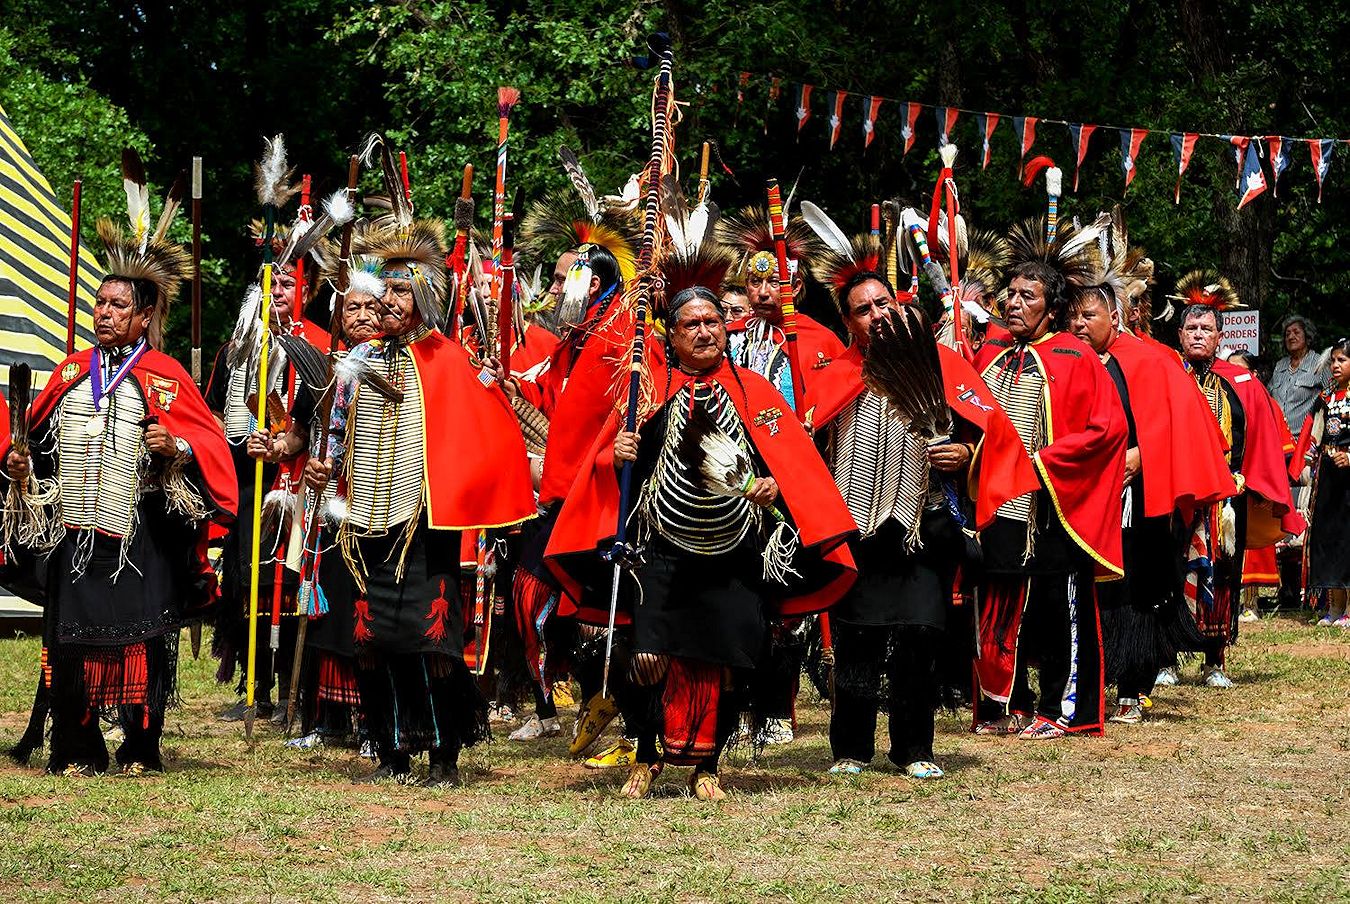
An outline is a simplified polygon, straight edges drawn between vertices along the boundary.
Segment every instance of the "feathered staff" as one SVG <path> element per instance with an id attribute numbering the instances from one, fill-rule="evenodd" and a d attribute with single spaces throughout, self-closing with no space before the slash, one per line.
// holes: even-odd
<path id="1" fill-rule="evenodd" d="M 261 329 L 259 360 L 256 423 L 261 426 L 268 422 L 267 400 L 269 395 L 268 360 L 270 348 L 270 307 L 273 270 L 273 242 L 277 211 L 295 191 L 290 182 L 293 171 L 287 164 L 284 136 L 278 135 L 265 143 L 264 157 L 255 168 L 255 185 L 259 202 L 264 208 L 264 230 L 260 309 Z M 249 634 L 246 679 L 245 724 L 246 736 L 251 740 L 256 712 L 255 697 L 257 645 L 258 596 L 259 592 L 264 461 L 260 458 L 255 463 L 249 609 Z"/>
<path id="2" fill-rule="evenodd" d="M 799 354 L 795 306 L 792 285 L 792 276 L 788 266 L 786 232 L 786 221 L 779 185 L 776 179 L 770 178 L 767 185 L 768 207 L 777 263 L 780 291 L 780 306 L 783 318 L 783 330 L 785 335 L 794 396 L 794 408 L 801 413 L 806 412 L 804 383 Z"/>
<path id="3" fill-rule="evenodd" d="M 318 605 L 316 577 L 319 565 L 318 527 L 322 499 L 317 493 L 303 537 L 298 606 L 300 617 L 287 711 L 287 727 L 292 724 L 299 681 L 299 671 L 309 616 L 323 614 L 327 607 Z M 305 355 L 298 354 L 291 356 L 306 382 L 315 388 L 329 385 L 328 364 L 336 357 L 341 333 L 342 312 L 349 286 L 350 263 L 355 219 L 349 217 L 343 224 L 330 330 L 329 362 L 323 362 L 321 372 L 305 378 L 302 361 Z M 329 387 L 320 400 L 318 419 L 320 434 L 317 453 L 321 459 L 326 458 L 331 434 L 331 414 L 335 388 Z M 360 173 L 360 157 L 352 154 L 349 159 L 348 180 L 344 200 L 353 210 Z"/>
<path id="4" fill-rule="evenodd" d="M 643 179 L 644 193 L 644 227 L 637 268 L 639 276 L 634 323 L 634 336 L 630 361 L 624 429 L 628 432 L 636 431 L 645 349 L 645 334 L 648 311 L 658 280 L 655 267 L 662 223 L 660 212 L 660 184 L 673 144 L 673 137 L 670 133 L 670 118 L 674 104 L 672 77 L 673 53 L 669 37 L 661 32 L 649 37 L 650 50 L 661 59 L 654 94 L 651 150 Z M 624 462 L 619 478 L 620 491 L 619 514 L 614 542 L 606 557 L 613 565 L 611 594 L 601 695 L 607 696 L 620 578 L 625 563 L 630 560 L 633 552 L 627 541 L 627 529 L 632 500 L 633 462 Z"/>
<path id="5" fill-rule="evenodd" d="M 1028 162 L 1024 171 L 1023 182 L 1024 186 L 1030 186 L 1041 172 L 1045 172 L 1047 197 L 1046 236 L 1046 243 L 1054 243 L 1057 233 L 1058 205 L 1062 192 L 1062 170 L 1055 165 L 1052 159 L 1046 156 L 1037 156 Z"/>
<path id="6" fill-rule="evenodd" d="M 959 201 L 953 174 L 953 167 L 957 152 L 957 145 L 950 143 L 938 150 L 943 166 L 933 192 L 927 228 L 927 235 L 936 237 L 945 226 L 945 246 L 948 252 L 948 286 L 959 286 L 960 279 L 958 247 L 961 243 L 958 231 L 964 229 L 964 222 L 959 216 Z M 965 338 L 964 313 L 956 300 L 954 291 L 943 295 L 944 314 L 951 319 L 954 349 L 969 359 L 974 357 Z"/>
<path id="7" fill-rule="evenodd" d="M 464 167 L 460 194 L 455 203 L 453 221 L 456 232 L 455 241 L 449 263 L 453 278 L 454 293 L 447 322 L 447 336 L 458 341 L 461 318 L 467 296 L 467 250 L 469 235 L 472 228 L 474 212 L 472 197 L 473 164 L 468 164 Z"/>
<path id="8" fill-rule="evenodd" d="M 193 276 L 191 302 L 192 311 L 191 328 L 191 373 L 194 383 L 201 389 L 202 383 L 202 279 L 200 262 L 201 258 L 201 233 L 203 186 L 203 175 L 202 158 L 193 156 L 192 161 L 191 192 L 192 246 L 192 268 Z M 195 637 L 199 640 L 199 633 Z"/>
<path id="9" fill-rule="evenodd" d="M 506 211 L 506 176 L 507 142 L 511 112 L 520 99 L 520 91 L 512 87 L 498 87 L 498 139 L 496 159 L 496 180 L 494 194 L 494 217 L 492 241 L 493 265 L 494 269 L 492 286 L 495 298 L 500 302 L 504 215 Z"/>
<path id="10" fill-rule="evenodd" d="M 68 296 L 68 317 L 66 347 L 67 356 L 73 354 L 75 349 L 75 341 L 77 310 L 77 281 L 80 243 L 79 238 L 82 180 L 78 178 L 74 181 L 71 221 L 71 230 Z"/>

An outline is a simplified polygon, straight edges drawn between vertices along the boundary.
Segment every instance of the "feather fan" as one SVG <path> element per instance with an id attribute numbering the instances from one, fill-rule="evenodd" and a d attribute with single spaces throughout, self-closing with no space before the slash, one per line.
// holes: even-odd
<path id="1" fill-rule="evenodd" d="M 368 386 L 386 400 L 398 404 L 403 400 L 403 392 L 391 384 L 386 377 L 377 370 L 370 360 L 371 346 L 363 344 L 353 349 L 336 364 L 335 371 L 336 380 L 344 384 L 357 383 Z"/>
<path id="2" fill-rule="evenodd" d="M 899 419 L 920 439 L 930 444 L 949 441 L 953 427 L 950 409 L 946 400 L 936 339 L 926 316 L 918 306 L 904 305 L 900 311 L 893 310 L 874 324 L 863 363 L 863 380 L 872 391 L 886 398 Z"/>
<path id="3" fill-rule="evenodd" d="M 31 367 L 25 363 L 10 364 L 9 373 L 9 392 L 10 436 L 13 449 L 18 455 L 26 455 L 28 451 L 28 410 L 31 394 Z"/>
<path id="4" fill-rule="evenodd" d="M 294 365 L 302 383 L 316 390 L 326 387 L 330 380 L 330 369 L 328 360 L 326 355 L 307 341 L 301 336 L 282 333 L 275 337 L 289 360 Z"/>
<path id="5" fill-rule="evenodd" d="M 742 497 L 754 482 L 755 476 L 752 462 L 749 456 L 716 422 L 710 413 L 700 405 L 694 405 L 677 451 L 678 457 L 689 465 L 699 477 L 704 489 L 713 494 L 732 497 Z"/>

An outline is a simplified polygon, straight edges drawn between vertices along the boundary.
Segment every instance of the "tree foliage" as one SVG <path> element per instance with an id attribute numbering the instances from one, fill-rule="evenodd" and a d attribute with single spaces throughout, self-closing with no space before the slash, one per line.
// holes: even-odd
<path id="1" fill-rule="evenodd" d="M 208 246 L 222 277 L 213 282 L 213 327 L 222 332 L 257 258 L 242 232 L 253 207 L 246 176 L 264 133 L 286 131 L 297 163 L 328 190 L 341 182 L 344 158 L 369 129 L 382 128 L 407 152 L 418 211 L 448 215 L 464 163 L 475 164 L 479 221 L 489 216 L 496 137 L 496 87 L 511 84 L 523 92 L 511 122 L 509 178 L 530 196 L 565 184 L 555 153 L 561 143 L 576 149 L 598 189 L 612 192 L 640 167 L 646 153 L 651 74 L 633 67 L 649 31 L 667 29 L 676 42 L 677 92 L 684 104 L 677 136 L 685 179 L 692 181 L 699 141 L 717 141 L 714 198 L 725 208 L 760 200 L 765 176 L 773 175 L 824 207 L 847 227 L 860 227 L 869 204 L 887 196 L 925 205 L 937 169 L 933 113 L 925 110 L 913 151 L 903 156 L 898 105 L 883 105 L 875 143 L 863 151 L 859 99 L 851 97 L 839 146 L 829 152 L 823 88 L 1078 122 L 1150 128 L 1133 185 L 1124 193 L 1117 134 L 1104 128 L 1095 135 L 1078 186 L 1060 209 L 1085 218 L 1118 201 L 1126 210 L 1132 237 L 1156 258 L 1163 287 L 1194 266 L 1217 266 L 1231 276 L 1246 299 L 1263 307 L 1267 326 L 1293 308 L 1338 331 L 1349 321 L 1335 301 L 1350 289 L 1342 244 L 1350 208 L 1350 152 L 1342 145 L 1320 206 L 1305 144 L 1299 144 L 1279 188 L 1236 212 L 1233 154 L 1217 140 L 1201 141 L 1176 205 L 1169 131 L 1329 137 L 1350 135 L 1337 88 L 1350 27 L 1350 8 L 1298 0 L 1269 4 L 1222 0 L 1136 0 L 1114 5 L 1075 0 L 927 5 L 885 0 L 777 0 L 753 5 L 722 0 L 385 0 L 381 2 L 281 0 L 265 5 L 209 0 L 48 4 L 8 0 L 0 94 L 53 183 L 65 184 L 76 170 L 101 182 L 97 204 L 116 199 L 113 167 L 123 133 L 151 152 L 153 171 L 167 175 L 195 153 L 208 159 Z M 1043 209 L 1043 193 L 1018 184 L 1016 139 L 1005 124 L 994 136 L 992 165 L 981 170 L 974 123 L 964 115 L 953 138 L 963 148 L 956 173 L 964 209 L 977 226 L 996 229 Z M 1073 161 L 1064 126 L 1042 123 L 1035 151 L 1053 156 L 1072 179 Z M 803 82 L 819 85 L 812 121 L 796 136 L 791 86 Z M 775 103 L 766 96 L 769 75 L 783 78 L 783 96 Z M 739 95 L 738 72 L 757 75 Z"/>

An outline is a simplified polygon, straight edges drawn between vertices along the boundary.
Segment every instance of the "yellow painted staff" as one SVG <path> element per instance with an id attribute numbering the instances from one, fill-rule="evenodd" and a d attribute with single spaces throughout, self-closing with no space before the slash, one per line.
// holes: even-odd
<path id="1" fill-rule="evenodd" d="M 267 401 L 270 390 L 268 371 L 271 332 L 270 317 L 275 221 L 278 208 L 292 192 L 288 184 L 291 173 L 286 164 L 284 139 L 279 135 L 267 142 L 263 160 L 258 169 L 256 183 L 264 211 L 263 263 L 261 281 L 260 317 L 262 324 L 259 355 L 256 423 L 260 429 L 268 423 Z M 246 673 L 245 730 L 247 738 L 251 739 L 256 715 L 256 683 L 257 633 L 261 540 L 261 519 L 263 500 L 264 461 L 260 458 L 255 461 L 250 570 L 248 659 Z"/>

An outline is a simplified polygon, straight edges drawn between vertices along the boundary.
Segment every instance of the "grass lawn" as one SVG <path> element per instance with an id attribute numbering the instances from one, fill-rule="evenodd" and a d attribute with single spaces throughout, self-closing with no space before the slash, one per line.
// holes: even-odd
<path id="1" fill-rule="evenodd" d="M 851 780 L 828 778 L 827 709 L 804 696 L 797 743 L 769 751 L 757 764 L 732 763 L 723 771 L 730 801 L 713 807 L 688 797 L 683 770 L 668 770 L 647 802 L 616 800 L 617 773 L 593 774 L 568 761 L 563 740 L 527 747 L 501 740 L 465 752 L 464 789 L 356 788 L 348 781 L 370 767 L 348 750 L 289 751 L 268 728 L 250 748 L 239 728 L 211 718 L 232 696 L 211 682 L 214 663 L 182 656 L 184 706 L 171 713 L 165 739 L 166 776 L 68 780 L 4 762 L 0 767 L 0 886 L 5 900 L 431 900 L 708 901 L 765 899 L 799 901 L 1350 900 L 1350 632 L 1308 627 L 1302 619 L 1274 618 L 1246 626 L 1229 663 L 1238 687 L 1225 693 L 1198 686 L 1192 664 L 1178 688 L 1160 689 L 1149 723 L 1111 727 L 1106 738 L 1030 744 L 966 734 L 968 713 L 941 717 L 936 751 L 948 778 L 921 785 L 887 767 Z M 23 731 L 36 669 L 37 642 L 0 641 L 0 744 L 7 746 Z"/>

